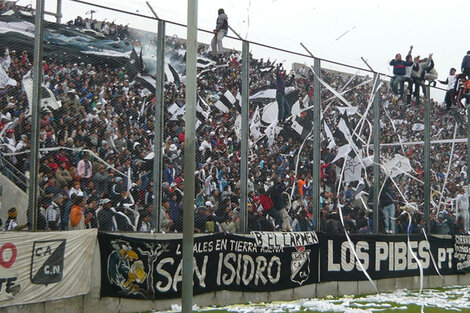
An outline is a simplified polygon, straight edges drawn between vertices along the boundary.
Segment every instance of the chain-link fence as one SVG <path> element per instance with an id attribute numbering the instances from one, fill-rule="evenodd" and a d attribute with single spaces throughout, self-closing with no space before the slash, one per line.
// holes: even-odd
<path id="1" fill-rule="evenodd" d="M 267 47 L 258 47 L 256 54 L 249 56 L 249 106 L 248 129 L 242 129 L 242 45 L 240 40 L 224 37 L 224 52 L 215 55 L 208 43 L 214 37 L 200 30 L 202 43 L 198 47 L 197 70 L 196 160 L 194 207 L 196 232 L 243 232 L 241 218 L 246 198 L 246 231 L 301 231 L 318 230 L 329 232 L 369 233 L 373 231 L 374 97 L 378 96 L 380 104 L 380 161 L 378 228 L 383 233 L 418 232 L 425 227 L 424 204 L 424 95 L 409 91 L 407 81 L 402 88 L 404 96 L 394 95 L 388 84 L 363 71 L 323 62 L 318 86 L 314 86 L 315 75 L 312 58 Z M 163 104 L 156 101 L 157 67 L 157 33 L 139 30 L 134 25 L 153 23 L 157 30 L 157 20 L 120 12 L 119 22 L 112 21 L 113 11 L 100 8 L 103 20 L 93 19 L 93 6 L 88 17 L 79 17 L 61 24 L 46 22 L 44 29 L 43 83 L 40 116 L 40 144 L 38 229 L 59 230 L 92 227 L 107 231 L 182 232 L 184 179 L 193 179 L 193 174 L 184 172 L 184 154 L 185 130 L 185 73 L 186 41 L 170 34 L 180 25 L 167 23 L 165 42 Z M 32 9 L 5 2 L 0 20 L 6 31 L 0 35 L 2 48 L 0 138 L 2 142 L 2 160 L 15 169 L 12 181 L 25 187 L 28 183 L 17 177 L 30 171 L 31 124 L 34 17 Z M 431 147 L 431 229 L 437 233 L 468 232 L 468 193 L 465 189 L 467 170 L 465 138 L 467 130 L 465 112 L 461 109 L 448 110 L 433 100 L 431 107 L 431 140 L 437 140 Z M 248 131 L 248 161 L 246 195 L 242 194 L 242 137 Z M 320 130 L 320 178 L 314 177 L 314 129 Z M 313 96 L 316 89 L 321 91 L 321 125 L 314 125 Z M 8 211 L 8 230 L 27 221 L 15 221 L 15 213 Z M 315 181 L 319 184 L 319 207 L 315 208 Z M 155 154 L 155 143 L 161 144 L 162 158 Z M 162 105 L 162 117 L 156 114 L 157 105 Z M 160 117 L 163 122 L 160 131 L 155 128 Z"/>

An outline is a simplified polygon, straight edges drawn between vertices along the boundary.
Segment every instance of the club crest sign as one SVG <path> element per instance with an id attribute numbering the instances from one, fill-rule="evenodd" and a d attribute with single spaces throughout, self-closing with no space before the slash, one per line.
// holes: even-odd
<path id="1" fill-rule="evenodd" d="M 310 250 L 305 250 L 305 246 L 296 247 L 296 252 L 291 253 L 292 257 L 291 264 L 291 275 L 290 277 L 291 281 L 297 283 L 301 285 L 309 278 L 310 274 Z"/>
<path id="2" fill-rule="evenodd" d="M 34 241 L 31 263 L 30 279 L 33 284 L 42 284 L 47 285 L 61 281 L 63 277 L 66 240 L 61 240 Z"/>

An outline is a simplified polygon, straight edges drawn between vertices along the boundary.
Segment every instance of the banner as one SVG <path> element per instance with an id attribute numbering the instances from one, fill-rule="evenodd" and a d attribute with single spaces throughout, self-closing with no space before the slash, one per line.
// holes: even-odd
<path id="1" fill-rule="evenodd" d="M 292 288 L 317 282 L 318 254 L 318 244 L 298 246 L 289 246 L 285 243 L 313 242 L 311 233 L 301 237 L 282 236 L 279 232 L 276 239 L 268 239 L 269 246 L 259 246 L 253 236 L 242 236 L 221 233 L 194 238 L 194 295 L 221 290 L 246 291 L 272 291 Z M 182 239 L 145 239 L 128 237 L 105 233 L 98 233 L 100 247 L 102 272 L 101 283 L 101 297 L 117 297 L 141 299 L 167 299 L 181 296 L 182 270 Z"/>
<path id="2" fill-rule="evenodd" d="M 470 235 L 455 235 L 454 240 L 454 268 L 456 273 L 465 273 L 470 272 Z"/>
<path id="3" fill-rule="evenodd" d="M 14 232 L 4 232 L 0 234 L 0 307 L 40 302 L 61 299 L 90 293 L 91 277 L 91 261 L 95 245 L 97 230 L 82 230 L 78 231 L 38 233 Z"/>
<path id="4" fill-rule="evenodd" d="M 318 234 L 320 243 L 320 281 L 354 281 L 367 279 L 354 255 L 354 251 L 359 260 L 372 279 L 377 279 L 414 276 L 420 276 L 418 264 L 410 250 L 410 248 L 420 261 L 424 270 L 424 275 L 437 275 L 433 260 L 436 262 L 436 267 L 442 275 L 454 274 L 453 265 L 453 240 L 429 236 L 429 242 L 423 237 L 416 235 L 410 236 L 410 245 L 405 235 L 351 235 L 352 247 L 344 235 L 324 234 Z"/>

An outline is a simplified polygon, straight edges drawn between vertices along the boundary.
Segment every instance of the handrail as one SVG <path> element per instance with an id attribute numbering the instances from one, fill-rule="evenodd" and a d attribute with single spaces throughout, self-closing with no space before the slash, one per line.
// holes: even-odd
<path id="1" fill-rule="evenodd" d="M 0 153 L 0 162 L 3 166 L 2 169 L 6 170 L 9 174 L 13 176 L 14 180 L 10 179 L 12 178 L 7 176 L 12 183 L 13 183 L 21 189 L 25 191 L 27 187 L 28 183 L 28 179 L 26 175 L 15 167 L 11 162 L 7 160 L 3 154 L 4 153 Z"/>

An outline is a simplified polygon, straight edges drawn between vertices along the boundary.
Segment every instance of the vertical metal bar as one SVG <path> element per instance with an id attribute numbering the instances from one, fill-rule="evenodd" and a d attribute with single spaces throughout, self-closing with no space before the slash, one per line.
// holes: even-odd
<path id="1" fill-rule="evenodd" d="M 379 97 L 378 92 L 375 92 L 375 96 L 373 102 L 374 123 L 373 128 L 373 133 L 374 137 L 373 140 L 374 154 L 373 177 L 373 200 L 374 204 L 373 209 L 373 233 L 378 234 L 379 230 L 379 190 L 380 170 L 379 166 L 380 162 L 380 116 Z M 374 74 L 374 85 L 377 81 L 376 88 L 377 88 L 380 77 L 378 74 Z"/>
<path id="2" fill-rule="evenodd" d="M 321 118 L 320 120 L 321 104 L 321 87 L 319 79 L 321 76 L 321 68 L 320 59 L 314 57 L 314 70 L 316 74 L 314 77 L 314 87 L 313 102 L 314 106 L 313 110 L 313 159 L 312 178 L 313 208 L 312 217 L 316 226 L 316 231 L 320 231 L 320 214 L 321 210 L 320 205 L 320 183 L 321 179 L 320 170 L 321 147 L 320 143 Z"/>
<path id="3" fill-rule="evenodd" d="M 424 113 L 424 123 L 425 127 L 424 132 L 424 216 L 426 224 L 427 231 L 430 232 L 431 227 L 430 226 L 430 139 L 431 127 L 430 120 L 430 86 L 425 86 L 426 94 L 424 104 L 425 108 Z"/>
<path id="4" fill-rule="evenodd" d="M 57 0 L 56 15 L 56 22 L 57 24 L 61 24 L 62 12 L 62 0 Z"/>
<path id="5" fill-rule="evenodd" d="M 183 204 L 184 208 L 183 219 L 183 267 L 182 290 L 182 313 L 188 313 L 192 312 L 193 283 L 193 255 L 194 233 L 194 214 L 195 180 L 195 153 L 196 113 L 196 92 L 197 88 L 196 67 L 197 35 L 198 0 L 188 0 L 187 31 L 187 46 L 186 69 L 186 101 L 185 124 L 184 170 L 185 175 L 184 184 L 184 195 Z"/>
<path id="6" fill-rule="evenodd" d="M 165 40 L 165 22 L 159 19 L 158 23 L 157 46 L 156 82 L 156 86 L 155 97 L 156 97 L 155 106 L 154 158 L 153 169 L 153 192 L 154 196 L 153 203 L 153 229 L 157 229 L 157 233 L 161 231 L 160 218 L 160 214 L 162 199 L 162 190 L 161 186 L 162 176 L 162 154 L 163 132 L 163 118 L 164 96 L 164 62 Z"/>
<path id="7" fill-rule="evenodd" d="M 41 100 L 42 76 L 43 44 L 43 33 L 44 11 L 44 0 L 36 0 L 35 25 L 34 53 L 33 70 L 33 92 L 32 109 L 31 146 L 31 157 L 29 189 L 29 207 L 28 222 L 30 223 L 30 227 L 34 232 L 37 228 L 37 222 L 38 212 L 37 208 L 38 200 L 38 191 L 39 155 L 40 121 L 40 115 L 39 117 Z"/>
<path id="8" fill-rule="evenodd" d="M 241 210 L 240 223 L 240 230 L 243 234 L 247 232 L 247 194 L 248 190 L 247 186 L 248 178 L 248 151 L 249 129 L 248 121 L 249 115 L 249 45 L 248 41 L 243 41 L 242 52 L 242 87 L 241 85 L 242 93 L 241 116 L 241 162 L 240 166 L 241 194 L 241 201 L 240 206 Z"/>

